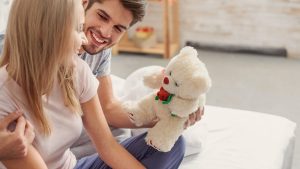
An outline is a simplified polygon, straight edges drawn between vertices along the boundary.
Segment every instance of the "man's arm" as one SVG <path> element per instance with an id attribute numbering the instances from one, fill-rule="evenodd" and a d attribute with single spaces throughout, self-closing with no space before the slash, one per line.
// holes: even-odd
<path id="1" fill-rule="evenodd" d="M 27 155 L 21 158 L 14 159 L 10 160 L 6 160 L 0 161 L 9 169 L 21 169 L 19 168 L 26 169 L 47 169 L 47 167 L 45 163 L 38 152 L 37 151 L 32 145 L 29 145 L 28 150 L 28 151 Z"/>
<path id="2" fill-rule="evenodd" d="M 35 136 L 33 126 L 27 121 L 22 117 L 22 113 L 18 112 L 12 112 L 14 113 L 10 113 L 2 119 L 0 121 L 0 160 L 5 160 L 18 158 L 25 157 L 27 153 L 28 147 L 32 142 Z M 17 121 L 16 127 L 14 131 L 10 131 L 7 129 L 8 127 L 13 121 Z"/>
<path id="3" fill-rule="evenodd" d="M 1 128 L 5 128 L 1 131 L 6 133 L 6 140 L 1 140 L 1 147 L 5 146 L 1 153 L 8 153 L 4 155 L 1 161 L 7 168 L 12 169 L 45 169 L 47 168 L 43 160 L 40 155 L 31 144 L 34 137 L 33 128 L 31 124 L 25 120 L 21 113 L 9 113 L 13 115 L 6 116 L 6 119 L 2 119 L 0 125 L 1 123 Z M 12 132 L 8 131 L 6 126 L 11 123 L 16 116 L 18 118 L 15 130 Z M 11 118 L 8 121 L 7 118 Z M 7 152 L 4 150 L 8 150 Z"/>
<path id="4" fill-rule="evenodd" d="M 96 78 L 99 80 L 100 84 L 98 90 L 98 94 L 103 111 L 109 125 L 119 128 L 136 128 L 136 127 L 130 120 L 126 112 L 122 109 L 121 102 L 115 97 L 113 92 L 112 83 L 110 75 L 106 75 L 106 76 Z"/>
<path id="5" fill-rule="evenodd" d="M 113 92 L 112 83 L 110 75 L 106 75 L 106 76 L 96 78 L 100 81 L 100 85 L 98 89 L 98 94 L 103 111 L 109 125 L 119 128 L 137 128 L 130 120 L 126 112 L 122 109 L 121 102 L 115 97 Z M 199 108 L 196 112 L 191 114 L 185 124 L 185 128 L 186 128 L 193 125 L 197 122 L 200 121 L 204 113 L 204 108 Z M 152 123 L 142 126 L 140 127 L 153 127 L 157 121 L 153 121 Z"/>

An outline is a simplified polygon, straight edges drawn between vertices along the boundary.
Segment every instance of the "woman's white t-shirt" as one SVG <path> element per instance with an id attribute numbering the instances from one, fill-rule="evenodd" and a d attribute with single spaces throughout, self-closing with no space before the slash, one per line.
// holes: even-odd
<path id="1" fill-rule="evenodd" d="M 59 85 L 56 80 L 52 91 L 49 96 L 43 96 L 43 101 L 45 113 L 51 125 L 51 130 L 52 132 L 50 136 L 45 136 L 35 131 L 36 136 L 33 143 L 34 146 L 38 151 L 44 160 L 48 168 L 53 169 L 73 169 L 76 164 L 76 158 L 70 150 L 70 146 L 79 138 L 83 127 L 81 117 L 77 115 L 64 105 L 63 96 Z M 22 88 L 13 80 L 9 76 L 6 70 L 6 66 L 0 67 L 0 120 L 9 113 L 15 111 L 20 108 L 24 111 L 25 118 L 31 122 L 35 127 L 36 125 L 29 113 L 28 109 Z M 78 57 L 75 57 L 75 62 L 76 66 L 75 73 L 77 79 L 75 85 L 77 90 L 80 103 L 86 102 L 96 95 L 97 95 L 98 81 L 93 75 L 90 68 L 83 60 Z"/>

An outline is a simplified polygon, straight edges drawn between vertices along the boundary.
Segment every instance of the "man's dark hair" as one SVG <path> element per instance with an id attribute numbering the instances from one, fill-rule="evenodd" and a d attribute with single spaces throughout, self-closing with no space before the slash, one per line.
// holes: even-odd
<path id="1" fill-rule="evenodd" d="M 146 0 L 119 0 L 125 9 L 129 10 L 131 13 L 133 17 L 133 19 L 129 26 L 131 26 L 138 22 L 138 21 L 142 21 L 143 17 L 144 19 L 147 4 Z M 89 3 L 86 9 L 87 10 L 95 3 L 101 3 L 105 1 L 106 0 L 89 0 Z"/>

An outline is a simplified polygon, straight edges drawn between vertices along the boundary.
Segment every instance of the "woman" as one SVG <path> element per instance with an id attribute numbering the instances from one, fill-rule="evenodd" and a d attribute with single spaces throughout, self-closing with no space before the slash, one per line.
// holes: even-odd
<path id="1" fill-rule="evenodd" d="M 33 124 L 36 136 L 33 144 L 29 146 L 27 156 L 19 159 L 1 161 L 7 168 L 18 169 L 29 169 L 58 168 L 63 169 L 80 168 L 84 168 L 84 165 L 76 166 L 77 162 L 75 156 L 70 152 L 69 148 L 80 135 L 82 128 L 82 123 L 95 144 L 97 151 L 105 163 L 113 168 L 131 169 L 144 168 L 134 157 L 115 141 L 108 127 L 98 100 L 97 92 L 98 82 L 94 77 L 87 64 L 76 55 L 82 43 L 86 43 L 86 37 L 82 31 L 84 20 L 84 11 L 80 0 L 14 0 L 11 8 L 0 66 L 0 120 L 9 113 L 21 109 L 24 113 L 25 118 Z M 15 126 L 11 126 L 12 131 Z"/>

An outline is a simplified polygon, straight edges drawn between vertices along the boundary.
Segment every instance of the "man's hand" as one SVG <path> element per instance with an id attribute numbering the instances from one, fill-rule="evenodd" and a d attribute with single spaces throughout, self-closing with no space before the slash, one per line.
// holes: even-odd
<path id="1" fill-rule="evenodd" d="M 201 120 L 201 119 L 204 114 L 204 107 L 199 108 L 196 112 L 195 112 L 189 115 L 189 119 L 185 122 L 184 129 L 188 128 L 188 127 L 193 125 L 197 122 Z"/>
<path id="2" fill-rule="evenodd" d="M 13 112 L 8 115 L 2 119 L 0 121 L 0 160 L 6 160 L 10 159 L 19 158 L 26 156 L 27 154 L 28 145 L 31 144 L 34 139 L 35 136 L 33 126 L 27 121 L 25 119 L 20 112 Z M 13 122 L 13 121 L 17 120 L 16 123 L 16 127 L 14 131 L 9 131 L 8 128 L 9 124 Z"/>

